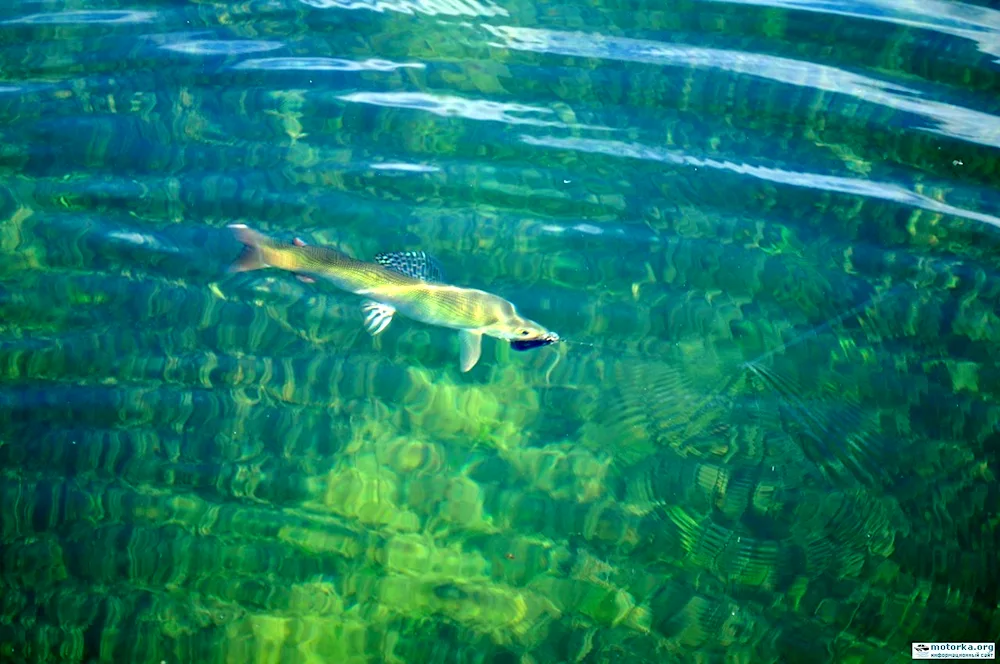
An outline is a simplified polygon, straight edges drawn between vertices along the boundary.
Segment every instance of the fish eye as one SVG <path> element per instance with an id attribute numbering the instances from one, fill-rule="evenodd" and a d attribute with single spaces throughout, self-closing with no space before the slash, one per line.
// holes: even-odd
<path id="1" fill-rule="evenodd" d="M 530 334 L 529 330 L 525 329 L 523 329 L 519 332 L 522 336 L 526 336 Z"/>

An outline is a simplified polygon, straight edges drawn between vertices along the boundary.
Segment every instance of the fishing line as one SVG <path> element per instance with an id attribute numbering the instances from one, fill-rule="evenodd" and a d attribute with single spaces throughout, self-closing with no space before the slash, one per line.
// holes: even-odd
<path id="1" fill-rule="evenodd" d="M 578 341 L 564 339 L 560 339 L 560 343 L 572 344 L 577 345 L 582 345 L 590 347 L 599 349 L 605 347 L 593 343 Z"/>
<path id="2" fill-rule="evenodd" d="M 556 367 L 560 362 L 562 358 L 563 354 L 558 352 L 554 354 L 555 359 L 549 364 L 547 369 L 544 375 L 545 377 L 545 385 L 552 387 L 551 376 Z"/>
<path id="3" fill-rule="evenodd" d="M 784 343 L 763 353 L 754 359 L 746 361 L 740 364 L 743 369 L 764 361 L 815 336 L 847 319 L 860 314 L 870 307 L 898 293 L 907 283 L 896 285 L 883 293 L 877 293 L 863 302 L 827 320 Z M 599 350 L 615 350 L 614 348 L 605 344 L 598 344 L 576 340 L 561 338 L 558 343 L 585 346 Z M 653 353 L 637 352 L 631 349 L 623 349 L 619 352 L 640 357 L 655 357 Z"/>
<path id="4" fill-rule="evenodd" d="M 749 368 L 807 340 L 814 337 L 849 318 L 861 314 L 870 307 L 895 294 L 907 284 L 899 284 L 883 293 L 877 293 L 860 304 L 810 329 L 798 336 L 768 351 L 753 359 L 741 364 L 742 368 Z"/>

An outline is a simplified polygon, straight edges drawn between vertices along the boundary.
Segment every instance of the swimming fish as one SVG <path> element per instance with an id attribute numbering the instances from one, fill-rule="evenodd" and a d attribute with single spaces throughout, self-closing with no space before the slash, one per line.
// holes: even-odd
<path id="1" fill-rule="evenodd" d="M 365 315 L 365 329 L 375 337 L 388 327 L 397 313 L 423 323 L 457 330 L 460 342 L 460 366 L 462 373 L 471 370 L 479 361 L 483 335 L 508 341 L 514 350 L 523 351 L 560 341 L 559 335 L 520 315 L 513 304 L 498 296 L 484 291 L 442 283 L 443 273 L 436 261 L 422 251 L 379 253 L 371 263 L 357 260 L 331 248 L 307 245 L 297 238 L 290 244 L 269 237 L 242 224 L 230 224 L 237 238 L 246 247 L 232 267 L 231 271 L 240 272 L 272 267 L 293 272 L 301 281 L 312 282 L 321 279 L 341 289 L 365 297 L 361 307 Z"/>

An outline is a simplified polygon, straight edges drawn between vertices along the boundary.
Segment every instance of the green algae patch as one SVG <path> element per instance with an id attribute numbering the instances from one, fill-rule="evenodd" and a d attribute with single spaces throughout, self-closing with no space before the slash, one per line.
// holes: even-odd
<path id="1" fill-rule="evenodd" d="M 433 432 L 434 438 L 441 441 L 451 441 L 464 445 L 482 445 L 492 448 L 504 449 L 522 444 L 523 433 L 541 414 L 537 394 L 527 383 L 523 374 L 513 369 L 508 369 L 494 375 L 488 384 L 453 382 L 449 377 L 437 375 L 425 370 L 412 368 L 408 372 L 407 392 L 402 399 L 408 428 L 420 432 Z"/>

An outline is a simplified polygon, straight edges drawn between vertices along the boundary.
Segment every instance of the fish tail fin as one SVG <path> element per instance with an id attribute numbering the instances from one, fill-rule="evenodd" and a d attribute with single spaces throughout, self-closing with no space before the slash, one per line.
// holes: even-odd
<path id="1" fill-rule="evenodd" d="M 261 247 L 266 245 L 270 240 L 263 234 L 254 230 L 243 224 L 230 224 L 228 228 L 232 229 L 237 239 L 245 245 L 242 253 L 230 267 L 229 271 L 234 273 L 250 271 L 270 267 L 264 258 Z"/>

